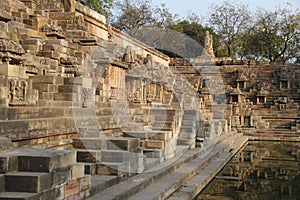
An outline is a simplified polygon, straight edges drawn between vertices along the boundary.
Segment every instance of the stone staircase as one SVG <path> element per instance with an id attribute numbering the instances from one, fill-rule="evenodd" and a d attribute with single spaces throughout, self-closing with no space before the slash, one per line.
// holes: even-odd
<path id="1" fill-rule="evenodd" d="M 164 165 L 163 163 L 159 166 L 155 167 L 148 171 L 137 175 L 117 184 L 98 191 L 99 193 L 89 199 L 106 199 L 104 200 L 113 199 L 166 199 L 174 192 L 180 188 L 180 186 L 189 181 L 198 173 L 205 169 L 206 177 L 204 182 L 208 182 L 213 178 L 213 174 L 211 177 L 207 171 L 209 170 L 209 166 L 214 166 L 216 174 L 226 163 L 248 139 L 239 134 L 231 132 L 222 136 L 219 141 L 214 147 L 209 147 L 210 141 L 205 142 L 204 147 L 200 149 L 196 148 L 192 150 L 186 151 L 178 158 L 176 158 L 173 162 Z M 222 162 L 214 163 L 222 157 Z"/>
<path id="2" fill-rule="evenodd" d="M 84 165 L 76 162 L 76 154 L 74 151 L 42 149 L 18 148 L 18 149 L 2 152 L 0 157 L 1 169 L 1 184 L 0 199 L 7 200 L 9 199 L 13 200 L 18 199 L 30 200 L 47 199 L 69 199 L 83 197 L 81 198 L 86 198 L 90 195 L 91 176 L 87 175 L 84 175 Z M 5 139 L 1 138 L 2 148 L 3 151 L 3 142 Z"/>
<path id="3" fill-rule="evenodd" d="M 143 154 L 147 157 L 148 163 L 151 161 L 151 164 L 158 163 L 170 158 L 174 157 L 175 148 L 176 144 L 176 130 L 178 129 L 176 126 L 177 111 L 173 109 L 169 108 L 157 108 L 153 107 L 151 108 L 144 108 L 142 113 L 145 113 L 148 118 L 150 118 L 149 123 L 145 126 L 141 126 L 142 128 L 133 129 L 124 131 L 123 136 L 125 137 L 140 138 L 140 144 L 139 146 L 143 152 Z M 146 165 L 146 168 L 149 168 L 149 165 Z M 140 118 L 144 118 L 142 115 Z"/>
<path id="4" fill-rule="evenodd" d="M 73 139 L 73 145 L 77 153 L 77 161 L 84 163 L 85 167 L 85 173 L 92 175 L 115 175 L 123 178 L 143 171 L 145 166 L 145 157 L 142 152 L 139 148 L 139 139 L 122 137 L 118 137 L 100 138 L 101 137 L 93 138 L 86 138 Z"/>
<path id="5" fill-rule="evenodd" d="M 197 124 L 199 120 L 197 110 L 190 110 L 184 109 L 183 111 L 183 115 L 181 123 L 181 125 L 177 141 L 177 145 L 183 146 L 188 146 L 188 148 L 195 148 L 196 139 L 197 131 Z"/>
<path id="6" fill-rule="evenodd" d="M 291 129 L 292 130 L 296 132 L 300 132 L 300 120 L 297 120 L 292 124 Z"/>

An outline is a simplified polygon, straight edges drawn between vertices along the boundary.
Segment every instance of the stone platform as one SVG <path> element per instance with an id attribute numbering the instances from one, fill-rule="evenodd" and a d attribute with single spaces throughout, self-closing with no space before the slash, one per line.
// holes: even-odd
<path id="1" fill-rule="evenodd" d="M 34 149 L 28 148 L 19 148 L 9 152 L 1 153 L 0 158 L 1 174 L 1 186 L 0 199 L 12 200 L 21 199 L 31 200 L 46 199 L 66 199 L 79 198 L 83 199 L 90 196 L 91 176 L 84 174 L 84 165 L 76 162 L 76 152 L 72 151 L 60 150 Z"/>
<path id="2" fill-rule="evenodd" d="M 184 152 L 179 153 L 178 157 L 172 161 L 166 162 L 149 169 L 149 170 L 126 180 L 104 190 L 89 199 L 131 199 L 166 199 L 177 190 L 181 191 L 180 187 L 193 180 L 193 177 L 199 173 L 205 172 L 205 177 L 201 183 L 203 185 L 207 184 L 214 176 L 226 163 L 248 140 L 240 134 L 229 133 L 229 134 L 223 136 L 212 149 L 206 149 L 207 145 L 205 141 L 202 149 L 196 148 L 192 150 L 184 150 Z M 193 196 L 196 190 L 191 190 L 189 195 Z M 216 169 L 212 171 L 208 171 L 212 165 Z"/>

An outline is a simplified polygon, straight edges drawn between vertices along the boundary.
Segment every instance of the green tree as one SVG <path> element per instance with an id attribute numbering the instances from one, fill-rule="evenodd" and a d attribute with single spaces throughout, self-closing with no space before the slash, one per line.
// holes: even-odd
<path id="1" fill-rule="evenodd" d="M 206 31 L 209 31 L 213 36 L 213 47 L 215 52 L 214 52 L 216 56 L 224 56 L 224 51 L 223 51 L 219 48 L 220 44 L 219 42 L 220 38 L 217 34 L 215 34 L 212 28 L 206 27 L 200 24 L 200 19 L 194 16 L 192 19 L 189 15 L 186 19 L 175 24 L 170 25 L 169 28 L 173 30 L 177 31 L 186 35 L 193 39 L 193 40 L 197 42 L 203 47 L 204 45 L 205 35 Z"/>
<path id="2" fill-rule="evenodd" d="M 115 27 L 125 32 L 147 26 L 155 26 L 156 22 L 156 20 L 154 16 L 154 9 L 151 4 L 151 0 L 135 0 L 137 1 L 129 0 L 124 0 L 122 1 L 117 1 L 115 4 L 117 12 L 118 13 L 115 17 L 114 21 L 112 23 Z"/>
<path id="3" fill-rule="evenodd" d="M 171 29 L 179 32 L 185 34 L 193 39 L 199 43 L 199 44 L 203 46 L 204 44 L 205 33 L 205 29 L 202 25 L 195 22 L 191 22 L 191 23 L 186 20 L 182 20 L 184 21 L 181 21 L 176 24 L 171 25 L 169 28 Z"/>
<path id="4" fill-rule="evenodd" d="M 256 14 L 256 19 L 253 27 L 244 37 L 244 45 L 241 52 L 249 58 L 254 58 L 257 60 L 267 60 L 271 62 L 279 61 L 283 62 L 290 61 L 296 61 L 299 57 L 299 53 L 300 27 L 299 23 L 300 17 L 298 10 L 294 12 L 290 9 L 286 8 L 279 8 L 274 11 L 258 10 Z"/>
<path id="5" fill-rule="evenodd" d="M 212 5 L 210 9 L 211 13 L 209 20 L 210 25 L 213 29 L 220 37 L 220 44 L 226 48 L 228 57 L 234 57 L 236 53 L 236 48 L 242 34 L 247 31 L 251 22 L 251 15 L 249 14 L 249 10 L 247 6 L 242 4 L 234 3 L 230 3 L 229 1 L 225 1 L 220 5 Z"/>
<path id="6" fill-rule="evenodd" d="M 112 14 L 111 9 L 113 5 L 113 0 L 76 0 L 85 5 L 89 7 L 99 13 L 107 17 L 107 18 L 111 16 Z"/>

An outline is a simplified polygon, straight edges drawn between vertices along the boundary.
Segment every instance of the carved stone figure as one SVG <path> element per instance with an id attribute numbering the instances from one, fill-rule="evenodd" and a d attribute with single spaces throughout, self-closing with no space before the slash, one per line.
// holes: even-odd
<path id="1" fill-rule="evenodd" d="M 92 90 L 89 88 L 83 88 L 82 93 L 82 108 L 85 108 L 89 107 L 92 96 Z"/>
<path id="2" fill-rule="evenodd" d="M 144 63 L 146 66 L 148 70 L 152 70 L 153 68 L 153 59 L 151 55 L 149 54 L 147 54 L 146 59 L 145 57 Z"/>
<path id="3" fill-rule="evenodd" d="M 207 56 L 214 58 L 215 56 L 213 50 L 213 38 L 211 34 L 210 35 L 209 31 L 206 31 L 205 42 L 204 46 L 205 52 L 206 55 L 207 53 Z"/>
<path id="4" fill-rule="evenodd" d="M 210 31 L 206 31 L 205 42 L 205 49 L 212 49 L 213 47 L 213 42 L 212 35 L 208 32 Z"/>
<path id="5" fill-rule="evenodd" d="M 14 80 L 10 80 L 10 101 L 13 102 L 15 98 L 16 94 L 15 93 L 16 81 Z"/>
<path id="6" fill-rule="evenodd" d="M 135 56 L 134 54 L 131 46 L 127 46 L 125 51 L 125 55 L 124 53 L 122 61 L 127 62 L 125 63 L 129 63 L 131 64 L 135 62 Z"/>
<path id="7" fill-rule="evenodd" d="M 25 51 L 21 45 L 13 41 L 4 39 L 0 39 L 0 51 L 4 52 L 8 52 L 16 54 L 24 54 L 25 52 Z"/>
<path id="8" fill-rule="evenodd" d="M 10 103 L 25 103 L 26 101 L 27 89 L 28 85 L 26 81 L 24 80 L 10 80 L 9 83 L 9 89 L 10 99 L 9 97 Z"/>

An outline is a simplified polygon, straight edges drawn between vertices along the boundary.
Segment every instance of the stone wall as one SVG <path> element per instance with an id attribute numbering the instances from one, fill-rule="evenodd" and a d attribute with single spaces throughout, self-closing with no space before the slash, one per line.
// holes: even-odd
<path id="1" fill-rule="evenodd" d="M 125 78 L 120 80 L 130 68 L 146 63 L 147 55 L 151 57 L 151 62 L 164 66 L 168 66 L 168 57 L 106 24 L 105 17 L 74 1 L 66 1 L 54 0 L 48 1 L 22 0 L 1 1 L 1 26 L 0 37 L 1 65 L 0 69 L 1 79 L 0 87 L 1 123 L 0 129 L 1 135 L 12 139 L 15 146 L 40 146 L 50 146 L 49 141 L 60 140 L 59 144 L 53 143 L 53 147 L 67 146 L 78 131 L 86 129 L 76 122 L 82 120 L 82 115 L 78 117 L 75 107 L 86 108 L 81 114 L 91 112 L 99 118 L 93 120 L 99 120 L 104 133 L 114 135 L 121 135 L 120 128 L 113 122 L 121 119 L 115 119 L 110 110 L 110 100 L 116 97 L 126 100 L 125 87 Z M 91 108 L 97 105 L 97 110 Z M 74 121 L 74 117 L 81 120 Z"/>
<path id="2" fill-rule="evenodd" d="M 300 131 L 296 128 L 299 118 L 299 88 L 300 66 L 291 64 L 277 64 L 259 63 L 261 64 L 239 65 L 233 65 L 221 67 L 220 70 L 222 72 L 227 89 L 227 94 L 228 112 L 227 119 L 231 122 L 230 126 L 236 128 L 241 131 L 251 133 L 255 132 L 266 133 L 271 133 L 280 135 L 289 132 L 293 134 Z"/>
<path id="3" fill-rule="evenodd" d="M 209 119 L 225 120 L 227 129 L 239 131 L 257 138 L 265 137 L 271 139 L 280 139 L 289 140 L 288 138 L 292 137 L 299 132 L 298 126 L 299 122 L 299 110 L 300 66 L 295 64 L 265 63 L 241 61 L 230 61 L 221 63 L 217 63 L 218 67 L 212 62 L 209 66 L 207 62 L 200 59 L 185 59 L 178 58 L 171 60 L 170 66 L 185 76 L 188 81 L 192 84 L 195 91 L 198 91 L 198 101 L 202 124 L 206 121 L 211 122 Z M 219 95 L 224 94 L 223 98 Z"/>
<path id="4" fill-rule="evenodd" d="M 116 175 L 122 178 L 144 171 L 191 148 L 203 145 L 203 140 L 217 141 L 221 134 L 240 131 L 248 135 L 286 137 L 297 136 L 300 130 L 299 111 L 300 66 L 288 64 L 259 64 L 241 61 L 233 61 L 228 58 L 212 58 L 211 53 L 192 59 L 171 59 L 162 53 L 123 33 L 107 24 L 105 17 L 73 0 L 1 0 L 0 6 L 0 136 L 8 139 L 0 138 L 1 153 L 0 164 L 5 175 L 0 176 L 1 185 L 6 185 L 0 192 L 0 198 L 6 198 L 7 192 L 19 193 L 19 188 L 25 188 L 30 198 L 61 199 L 83 199 L 89 196 L 91 181 L 89 175 Z M 35 180 L 46 187 L 24 187 L 20 185 L 13 186 L 13 183 L 24 179 L 28 182 Z M 43 169 L 39 169 L 34 166 L 34 162 L 40 162 Z M 51 175 L 51 185 L 46 179 Z M 67 155 L 68 163 L 62 162 Z M 40 172 L 45 169 L 45 174 L 35 174 Z M 206 47 L 211 50 L 211 44 Z"/>
<path id="5" fill-rule="evenodd" d="M 201 136 L 211 135 L 212 130 L 220 130 L 219 125 L 224 132 L 232 129 L 255 132 L 270 130 L 285 130 L 298 131 L 299 127 L 299 65 L 256 65 L 227 60 L 218 66 L 210 65 L 212 61 L 201 57 L 182 62 L 182 59 L 174 59 L 169 63 L 170 59 L 165 55 L 134 39 L 107 24 L 105 17 L 72 0 L 59 1 L 12 0 L 14 1 L 1 1 L 0 46 L 1 55 L 0 72 L 0 104 L 1 108 L 0 135 L 12 140 L 16 147 L 73 148 L 72 139 L 79 137 L 92 137 L 102 135 L 123 137 L 124 132 L 151 129 L 156 126 L 163 127 L 168 126 L 175 135 L 172 139 L 191 145 L 196 135 Z M 162 107 L 166 116 L 170 109 L 175 111 L 174 118 L 165 124 L 156 122 L 150 112 L 154 113 Z M 185 115 L 194 115 L 193 136 L 183 133 L 189 121 L 184 122 Z M 197 110 L 195 113 L 187 110 Z"/>

